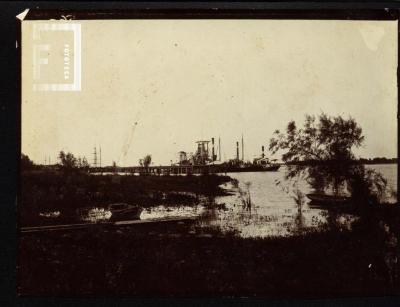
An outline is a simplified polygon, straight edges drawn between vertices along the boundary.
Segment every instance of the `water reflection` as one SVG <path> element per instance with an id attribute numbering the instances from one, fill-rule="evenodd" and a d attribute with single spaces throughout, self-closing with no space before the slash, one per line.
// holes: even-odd
<path id="1" fill-rule="evenodd" d="M 393 203 L 397 202 L 397 164 L 382 164 L 378 165 L 366 165 L 365 167 L 368 169 L 373 169 L 381 173 L 385 179 L 386 179 L 388 184 L 386 192 L 384 196 L 384 201 L 391 203 Z"/>
<path id="2" fill-rule="evenodd" d="M 230 194 L 225 196 L 211 197 L 201 197 L 192 204 L 179 205 L 157 206 L 148 209 L 144 209 L 140 216 L 141 220 L 160 219 L 174 217 L 197 217 L 198 220 L 194 227 L 219 229 L 222 233 L 234 233 L 244 238 L 255 237 L 286 236 L 301 234 L 310 231 L 320 231 L 328 227 L 349 228 L 356 218 L 351 215 L 328 211 L 323 208 L 311 205 L 305 194 L 310 193 L 311 189 L 305 181 L 299 180 L 293 185 L 283 184 L 285 171 L 283 167 L 281 171 L 275 172 L 243 173 L 232 173 L 228 174 L 234 181 L 220 185 Z M 112 214 L 109 210 L 102 208 L 87 208 L 80 211 L 79 216 L 80 221 L 98 223 L 110 221 Z M 397 165 L 384 165 L 382 170 L 378 168 L 388 180 L 390 187 L 395 190 L 397 183 L 396 169 Z M 39 214 L 44 217 L 52 217 L 59 216 L 61 212 L 43 212 Z"/>
<path id="3" fill-rule="evenodd" d="M 48 212 L 40 212 L 39 215 L 40 217 L 51 218 L 56 218 L 60 216 L 61 212 L 59 211 L 50 211 Z"/>
<path id="4" fill-rule="evenodd" d="M 180 205 L 172 206 L 167 206 L 162 205 L 146 209 L 141 213 L 140 219 L 144 220 L 151 219 L 158 219 L 174 217 L 198 217 L 203 214 L 206 209 L 204 205 L 194 206 L 178 206 Z"/>
<path id="5" fill-rule="evenodd" d="M 221 231 L 226 232 L 234 230 L 239 235 L 243 237 L 253 237 L 286 236 L 300 234 L 309 231 L 319 231 L 328 227 L 349 228 L 356 218 L 350 214 L 341 214 L 321 208 L 310 206 L 310 202 L 305 195 L 312 192 L 311 187 L 303 180 L 299 180 L 292 184 L 288 184 L 284 180 L 285 171 L 283 167 L 281 171 L 275 172 L 245 173 L 230 173 L 229 176 L 235 179 L 232 183 L 225 184 L 224 188 L 233 191 L 233 195 L 215 198 L 215 208 L 223 202 L 225 210 L 214 209 L 200 221 L 200 225 L 218 227 Z M 380 168 L 375 166 L 388 180 L 390 189 L 396 190 L 397 181 L 396 170 L 397 165 L 385 165 Z M 396 199 L 389 199 L 386 201 L 396 201 Z"/>
<path id="6" fill-rule="evenodd" d="M 300 205 L 296 204 L 291 194 L 283 191 L 282 186 L 276 185 L 275 181 L 278 177 L 280 173 L 238 173 L 229 175 L 237 180 L 225 185 L 225 189 L 236 192 L 232 195 L 219 197 L 215 199 L 216 206 L 220 203 L 225 203 L 226 210 L 212 210 L 208 216 L 204 216 L 200 223 L 203 226 L 209 225 L 220 228 L 224 232 L 230 232 L 233 228 L 241 237 L 255 237 L 284 236 L 293 234 L 311 228 L 315 228 L 326 222 L 325 216 L 321 214 L 322 210 L 315 209 L 311 210 L 305 202 L 304 195 Z"/>
<path id="7" fill-rule="evenodd" d="M 304 216 L 310 211 L 306 210 L 297 211 L 289 209 L 266 212 L 267 211 L 259 206 L 253 206 L 249 208 L 245 207 L 238 201 L 228 202 L 226 209 L 222 211 L 217 209 L 210 210 L 207 215 L 204 215 L 199 222 L 200 226 L 209 227 L 209 226 L 216 227 L 224 233 L 228 233 L 233 231 L 243 238 L 254 237 L 287 236 L 303 231 L 307 228 L 316 228 L 327 221 L 323 215 L 316 215 Z"/>
<path id="8" fill-rule="evenodd" d="M 96 223 L 106 222 L 109 221 L 112 215 L 111 211 L 107 210 L 103 208 L 99 208 L 95 207 L 96 208 L 87 208 L 79 210 L 78 212 L 80 220 L 85 222 Z"/>
<path id="9" fill-rule="evenodd" d="M 326 210 L 315 208 L 310 208 L 304 193 L 300 190 L 299 185 L 307 193 L 307 187 L 301 182 L 293 190 L 274 183 L 279 174 L 273 173 L 238 173 L 229 175 L 236 180 L 222 185 L 225 190 L 231 192 L 230 195 L 225 196 L 201 198 L 197 205 L 188 206 L 159 206 L 142 211 L 141 219 L 158 219 L 172 217 L 199 217 L 195 227 L 216 228 L 223 234 L 234 233 L 244 238 L 257 237 L 288 236 L 321 229 L 321 226 L 328 225 L 331 217 Z M 350 223 L 348 218 L 334 217 L 335 225 Z"/>

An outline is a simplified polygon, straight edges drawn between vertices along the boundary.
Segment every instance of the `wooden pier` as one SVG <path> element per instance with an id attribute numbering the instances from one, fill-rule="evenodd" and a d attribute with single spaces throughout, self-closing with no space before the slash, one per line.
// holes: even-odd
<path id="1" fill-rule="evenodd" d="M 145 167 L 141 166 L 123 167 L 93 167 L 88 170 L 92 173 L 119 173 L 143 175 L 157 175 L 161 176 L 166 175 L 191 175 L 202 174 L 223 173 L 226 171 L 224 167 L 217 165 L 172 165 L 170 166 L 153 166 Z"/>
<path id="2" fill-rule="evenodd" d="M 275 164 L 268 167 L 264 167 L 257 165 L 236 166 L 222 165 L 216 165 L 211 164 L 207 165 L 182 165 L 160 166 L 153 166 L 145 167 L 141 166 L 123 167 L 93 167 L 88 170 L 92 173 L 99 174 L 108 173 L 138 175 L 156 175 L 160 176 L 169 175 L 192 175 L 219 174 L 234 172 L 267 172 L 276 171 L 280 168 L 280 164 Z"/>
<path id="3" fill-rule="evenodd" d="M 91 228 L 102 227 L 119 226 L 140 225 L 144 224 L 173 223 L 179 223 L 177 224 L 186 223 L 190 223 L 196 221 L 197 217 L 166 217 L 164 218 L 145 219 L 131 220 L 124 220 L 113 222 L 91 223 L 62 224 L 62 225 L 37 226 L 33 227 L 22 227 L 18 230 L 22 233 L 45 232 L 75 230 Z"/>

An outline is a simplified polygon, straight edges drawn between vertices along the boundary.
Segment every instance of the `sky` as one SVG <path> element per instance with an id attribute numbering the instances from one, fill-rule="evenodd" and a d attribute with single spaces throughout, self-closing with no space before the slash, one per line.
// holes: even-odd
<path id="1" fill-rule="evenodd" d="M 244 137 L 246 160 L 261 155 L 261 145 L 268 147 L 269 140 L 276 129 L 284 129 L 291 119 L 301 124 L 306 114 L 318 115 L 323 112 L 333 116 L 353 117 L 363 129 L 365 140 L 363 146 L 355 151 L 356 155 L 367 158 L 384 156 L 389 158 L 397 156 L 397 91 L 396 80 L 397 58 L 397 21 L 235 20 L 98 20 L 72 21 L 81 24 L 81 91 L 33 91 L 33 24 L 39 21 L 22 21 L 22 152 L 39 164 L 50 158 L 54 164 L 61 149 L 93 161 L 93 148 L 101 146 L 103 165 L 110 165 L 114 160 L 120 165 L 137 165 L 140 158 L 151 153 L 154 165 L 166 164 L 177 160 L 178 151 L 194 152 L 197 140 L 220 138 L 222 159 L 234 158 L 236 151 L 235 142 Z M 64 56 L 51 49 L 52 59 Z M 131 142 L 125 156 L 124 149 L 130 138 Z"/>

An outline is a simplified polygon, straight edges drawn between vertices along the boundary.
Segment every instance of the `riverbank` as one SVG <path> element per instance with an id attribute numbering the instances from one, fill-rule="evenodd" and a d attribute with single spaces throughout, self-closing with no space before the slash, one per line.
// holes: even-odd
<path id="1" fill-rule="evenodd" d="M 194 205 L 198 203 L 200 197 L 207 196 L 213 197 L 227 194 L 219 185 L 232 180 L 227 176 L 210 175 L 200 176 L 144 176 L 122 175 L 93 175 L 85 173 L 71 173 L 67 174 L 57 171 L 33 171 L 21 173 L 21 191 L 18 206 L 19 226 L 32 226 L 40 223 L 39 212 L 61 212 L 60 220 L 66 217 L 76 214 L 76 209 L 84 207 L 96 207 L 103 208 L 112 203 L 122 202 L 139 205 L 144 208 L 149 208 L 161 205 L 167 206 L 172 205 Z"/>
<path id="2" fill-rule="evenodd" d="M 221 234 L 214 230 L 196 228 L 192 224 L 179 223 L 148 224 L 120 227 L 105 227 L 93 229 L 24 234 L 20 235 L 17 271 L 18 294 L 25 296 L 42 296 L 107 297 L 111 296 L 148 297 L 207 297 L 222 296 L 273 297 L 277 298 L 375 296 L 399 294 L 399 285 L 388 283 L 384 262 L 382 231 L 374 227 L 357 229 L 353 231 L 333 231 L 309 233 L 301 236 L 259 239 L 243 239 L 231 234 Z"/>
<path id="3" fill-rule="evenodd" d="M 96 223 L 84 228 L 42 230 L 37 232 L 19 232 L 17 269 L 18 293 L 25 296 L 58 296 L 91 297 L 105 296 L 154 297 L 191 297 L 252 296 L 278 298 L 376 296 L 400 294 L 399 284 L 390 283 L 386 262 L 387 242 L 386 223 L 396 238 L 400 238 L 400 213 L 398 205 L 383 205 L 367 208 L 350 228 L 340 226 L 335 218 L 338 212 L 329 213 L 328 223 L 323 223 L 317 227 L 306 227 L 292 233 L 290 237 L 259 237 L 245 238 L 240 235 L 241 227 L 221 228 L 201 224 L 201 219 L 195 218 L 177 221 L 154 221 L 129 225 Z M 162 203 L 169 209 L 180 203 L 196 204 L 196 198 L 226 194 L 218 185 L 232 180 L 224 176 L 131 176 L 69 175 L 57 173 L 32 173 L 22 175 L 23 196 L 30 190 L 22 204 L 32 209 L 54 208 L 53 198 L 60 209 L 73 211 L 82 205 L 83 196 L 80 189 L 84 189 L 87 204 L 97 207 L 111 200 L 127 202 L 142 201 L 143 206 L 149 207 Z M 269 203 L 264 193 L 275 195 L 279 190 L 268 190 L 279 173 L 251 175 L 254 182 L 251 194 L 253 201 L 260 204 Z M 232 204 L 226 204 L 230 209 L 235 203 L 242 209 L 240 199 L 232 195 Z M 264 219 L 262 225 L 274 228 L 274 220 Z M 260 234 L 251 222 L 252 232 Z M 247 182 L 246 175 L 241 175 L 241 182 Z M 29 204 L 34 198 L 38 207 Z M 257 182 L 257 178 L 270 181 Z M 210 202 L 214 207 L 218 203 Z M 175 197 L 183 197 L 178 201 Z"/>

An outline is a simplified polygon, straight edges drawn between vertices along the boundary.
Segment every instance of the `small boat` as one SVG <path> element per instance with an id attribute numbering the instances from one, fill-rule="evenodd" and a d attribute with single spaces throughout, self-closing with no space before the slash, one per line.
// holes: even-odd
<path id="1" fill-rule="evenodd" d="M 280 168 L 280 164 L 257 165 L 253 165 L 230 166 L 226 166 L 224 169 L 225 172 L 271 172 L 276 171 Z"/>
<path id="2" fill-rule="evenodd" d="M 276 159 L 271 160 L 272 162 L 270 162 L 269 158 L 264 157 L 264 154 L 261 158 L 255 159 L 253 163 L 254 165 L 258 170 L 255 171 L 277 171 L 280 167 L 280 165 L 276 163 L 273 162 L 276 161 Z"/>
<path id="3" fill-rule="evenodd" d="M 340 205 L 348 203 L 350 201 L 350 197 L 346 196 L 340 196 L 330 195 L 318 193 L 311 193 L 305 195 L 310 199 L 313 204 L 324 205 L 332 204 L 335 205 Z"/>
<path id="4" fill-rule="evenodd" d="M 278 170 L 280 167 L 280 165 L 276 164 L 269 164 L 271 165 L 263 166 L 264 171 L 278 171 Z"/>
<path id="5" fill-rule="evenodd" d="M 143 208 L 138 206 L 131 205 L 124 203 L 113 203 L 115 204 L 111 204 L 108 206 L 108 210 L 111 211 L 111 215 L 112 213 L 111 219 L 123 219 L 121 218 L 128 219 L 140 219 L 141 212 L 143 211 Z"/>

